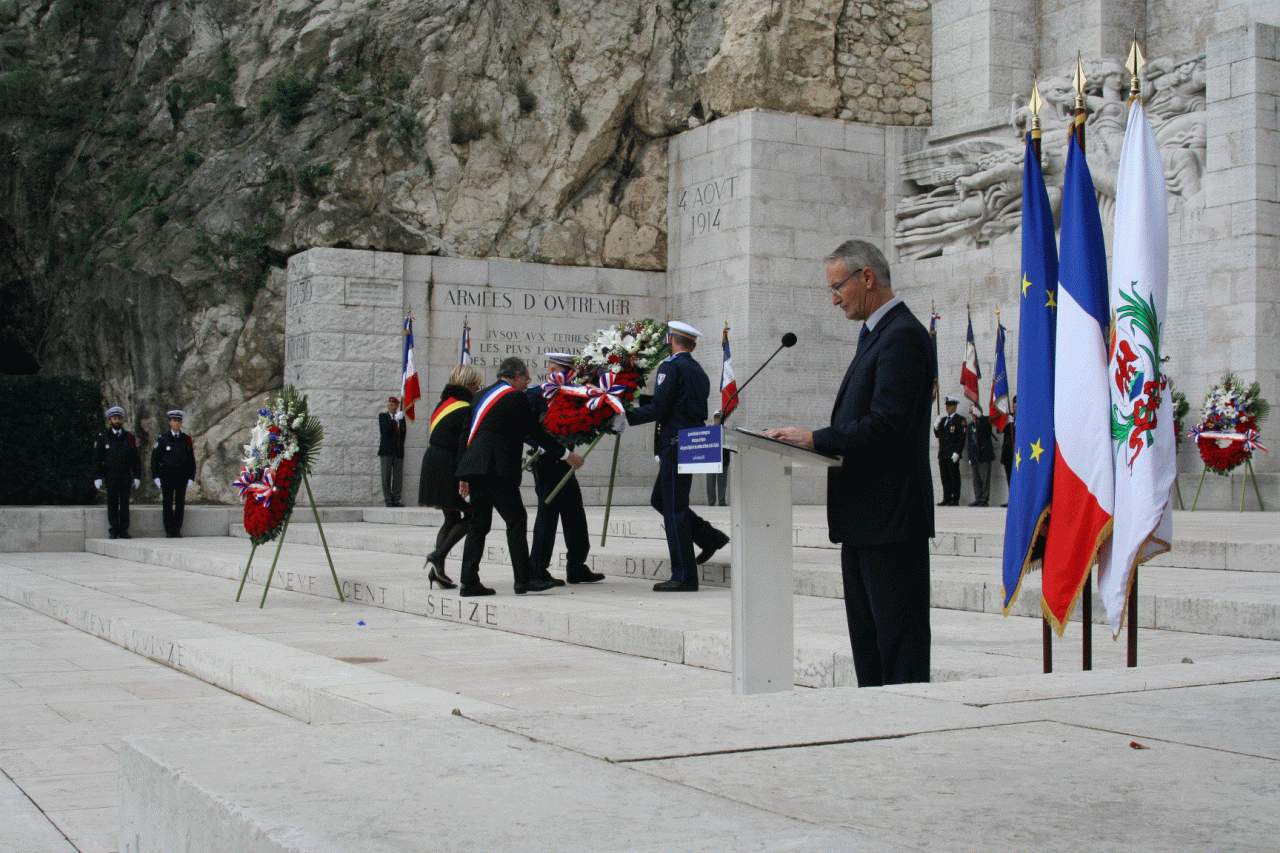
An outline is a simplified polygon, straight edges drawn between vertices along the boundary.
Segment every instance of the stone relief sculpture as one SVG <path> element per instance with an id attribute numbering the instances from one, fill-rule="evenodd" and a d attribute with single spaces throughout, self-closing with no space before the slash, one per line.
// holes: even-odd
<path id="1" fill-rule="evenodd" d="M 1010 124 L 1016 135 L 967 139 L 917 151 L 904 157 L 904 176 L 921 191 L 902 199 L 895 209 L 895 242 L 901 259 L 924 258 L 986 245 L 1019 227 L 1021 212 L 1021 187 L 1024 152 L 1023 134 L 1030 128 L 1031 116 L 1026 97 L 1014 97 Z M 1141 83 L 1143 98 L 1164 159 L 1171 204 L 1199 204 L 1206 154 L 1205 56 L 1186 59 L 1160 58 L 1144 67 Z M 1083 63 L 1087 84 L 1086 154 L 1105 224 L 1114 218 L 1115 184 L 1128 110 L 1129 73 L 1116 61 L 1096 60 Z M 1070 74 L 1040 81 L 1043 167 L 1051 203 L 1058 209 L 1069 128 L 1075 110 L 1075 93 Z"/>

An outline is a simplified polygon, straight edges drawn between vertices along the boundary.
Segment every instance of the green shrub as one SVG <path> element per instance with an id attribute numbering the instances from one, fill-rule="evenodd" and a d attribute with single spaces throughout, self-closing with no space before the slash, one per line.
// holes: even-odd
<path id="1" fill-rule="evenodd" d="M 13 458 L 23 460 L 24 475 L 0 478 L 0 505 L 68 505 L 92 503 L 96 497 L 92 482 L 95 476 L 94 438 L 104 428 L 102 393 L 95 383 L 78 377 L 33 375 L 11 376 L 0 375 L 0 401 L 5 401 L 7 410 L 21 412 L 21 416 L 0 419 L 0 441 Z"/>
<path id="2" fill-rule="evenodd" d="M 259 105 L 259 112 L 263 117 L 278 111 L 283 126 L 288 129 L 295 127 L 305 115 L 306 107 L 318 89 L 318 84 L 309 80 L 299 72 L 295 71 L 275 81 L 271 92 Z"/>
<path id="3" fill-rule="evenodd" d="M 588 125 L 585 117 L 580 108 L 574 107 L 568 114 L 567 122 L 570 129 L 575 133 L 580 133 L 586 129 Z"/>
<path id="4" fill-rule="evenodd" d="M 309 163 L 298 169 L 297 181 L 298 185 L 305 194 L 312 197 L 319 197 L 322 193 L 318 182 L 334 174 L 334 167 L 328 163 Z"/>

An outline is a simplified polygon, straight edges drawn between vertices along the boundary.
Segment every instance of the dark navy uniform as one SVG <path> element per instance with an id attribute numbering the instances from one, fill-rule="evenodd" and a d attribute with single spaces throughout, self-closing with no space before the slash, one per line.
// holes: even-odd
<path id="1" fill-rule="evenodd" d="M 659 463 L 659 472 L 651 497 L 651 505 L 663 516 L 670 557 L 672 581 L 691 589 L 697 588 L 699 578 L 694 557 L 694 546 L 714 550 L 727 542 L 727 537 L 690 509 L 689 500 L 693 476 L 677 472 L 677 435 L 680 430 L 705 426 L 710 383 L 706 373 L 689 352 L 680 351 L 666 359 L 655 371 L 653 396 L 650 401 L 629 411 L 626 420 L 632 425 L 656 422 L 655 450 Z"/>
<path id="2" fill-rule="evenodd" d="M 547 497 L 571 469 L 567 462 L 545 452 L 540 454 L 531 466 L 534 477 L 535 492 L 539 501 L 534 526 L 530 557 L 535 577 L 550 578 L 549 568 L 557 534 L 557 528 L 562 522 L 567 556 L 566 578 L 572 583 L 602 579 L 591 571 L 586 562 L 589 551 L 589 534 L 580 486 L 577 477 L 571 477 L 552 502 L 548 503 Z M 526 392 L 536 417 L 541 419 L 549 406 L 540 386 L 532 386 Z"/>
<path id="3" fill-rule="evenodd" d="M 939 442 L 938 462 L 943 491 L 943 499 L 939 505 L 957 506 L 959 502 L 961 481 L 959 460 L 952 461 L 953 454 L 963 454 L 966 440 L 966 419 L 957 412 L 939 418 L 933 431 Z"/>
<path id="4" fill-rule="evenodd" d="M 130 493 L 136 480 L 140 480 L 142 473 L 136 438 L 132 433 L 122 429 L 116 430 L 108 428 L 95 441 L 95 450 L 97 479 L 101 480 L 107 497 L 107 508 L 110 538 L 127 538 L 130 521 Z"/>
<path id="5" fill-rule="evenodd" d="M 163 521 L 167 537 L 180 537 L 184 514 L 186 489 L 189 482 L 194 480 L 196 470 L 192 440 L 187 434 L 166 429 L 159 438 L 151 455 L 151 476 L 160 480 L 163 506 Z"/>

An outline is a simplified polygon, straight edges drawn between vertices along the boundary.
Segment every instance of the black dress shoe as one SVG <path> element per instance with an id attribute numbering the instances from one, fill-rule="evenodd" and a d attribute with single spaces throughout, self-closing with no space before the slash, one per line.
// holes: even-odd
<path id="1" fill-rule="evenodd" d="M 536 575 L 537 579 L 549 582 L 554 587 L 564 586 L 566 581 L 554 577 L 545 571 Z"/>
<path id="2" fill-rule="evenodd" d="M 463 585 L 459 590 L 458 595 L 462 597 L 484 596 L 495 595 L 495 590 L 477 583 L 473 585 Z"/>
<path id="3" fill-rule="evenodd" d="M 937 502 L 936 506 L 949 506 L 950 502 L 944 499 L 943 501 Z"/>
<path id="4" fill-rule="evenodd" d="M 592 583 L 604 580 L 605 574 L 594 572 L 584 566 L 576 570 L 569 570 L 567 573 L 567 580 L 569 584 Z"/>
<path id="5" fill-rule="evenodd" d="M 132 539 L 131 535 L 127 532 L 124 532 L 119 534 L 117 538 L 122 539 Z"/>
<path id="6" fill-rule="evenodd" d="M 550 581 L 539 578 L 535 578 L 525 583 L 516 583 L 514 586 L 514 592 L 518 595 L 523 595 L 529 592 L 539 592 L 548 590 L 556 586 Z"/>
<path id="7" fill-rule="evenodd" d="M 699 589 L 697 582 L 689 583 L 685 583 L 674 580 L 656 583 L 653 587 L 654 591 L 664 592 L 673 591 L 680 591 L 695 592 Z"/>
<path id="8" fill-rule="evenodd" d="M 711 543 L 703 547 L 695 559 L 696 563 L 700 565 L 706 562 L 720 549 L 729 543 L 730 537 L 726 534 L 718 530 L 713 530 L 715 537 Z"/>

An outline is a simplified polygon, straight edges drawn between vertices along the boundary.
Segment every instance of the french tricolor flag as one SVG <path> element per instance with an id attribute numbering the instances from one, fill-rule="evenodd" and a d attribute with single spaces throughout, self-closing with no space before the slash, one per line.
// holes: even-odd
<path id="1" fill-rule="evenodd" d="M 1094 186 L 1080 143 L 1074 134 L 1070 137 L 1062 204 L 1055 354 L 1054 419 L 1056 443 L 1052 502 L 1043 563 L 1042 611 L 1060 636 L 1081 594 L 1091 594 L 1084 588 L 1092 566 L 1102 553 L 1109 557 L 1114 500 L 1114 475 L 1111 448 L 1111 401 L 1108 377 L 1108 351 L 1109 301 L 1105 246 Z"/>
<path id="2" fill-rule="evenodd" d="M 403 408 L 406 418 L 411 422 L 415 420 L 415 403 L 420 397 L 420 385 L 414 360 L 413 317 L 405 318 L 404 329 L 404 345 L 402 369 L 402 390 Z"/>

